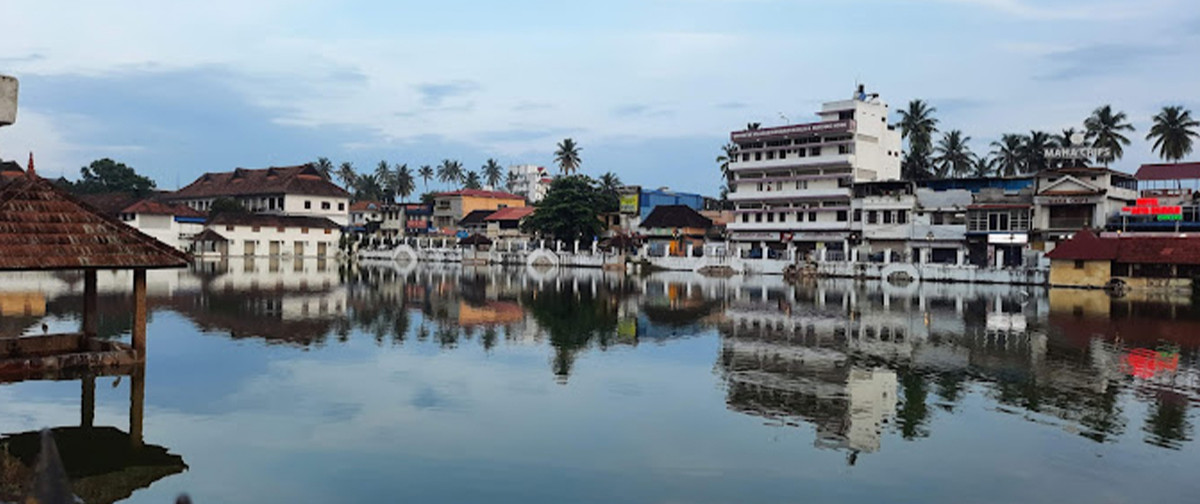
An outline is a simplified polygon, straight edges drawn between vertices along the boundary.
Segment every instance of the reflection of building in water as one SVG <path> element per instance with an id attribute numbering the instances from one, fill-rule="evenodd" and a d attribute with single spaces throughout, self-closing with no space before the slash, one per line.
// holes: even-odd
<path id="1" fill-rule="evenodd" d="M 169 453 L 167 448 L 144 443 L 143 434 L 145 384 L 145 364 L 139 363 L 135 365 L 95 369 L 85 374 L 65 373 L 27 377 L 33 379 L 79 379 L 82 385 L 79 426 L 64 426 L 48 429 L 61 461 L 65 479 L 48 478 L 52 486 L 61 486 L 88 503 L 112 503 L 129 498 L 135 492 L 163 478 L 186 471 L 188 467 L 181 456 Z M 45 478 L 52 472 L 38 468 L 38 460 L 46 451 L 39 430 L 0 435 L 0 501 L 17 502 L 32 492 L 32 481 L 36 473 Z M 95 425 L 95 389 L 97 376 L 127 376 L 130 389 L 129 424 L 127 432 L 116 427 Z"/>

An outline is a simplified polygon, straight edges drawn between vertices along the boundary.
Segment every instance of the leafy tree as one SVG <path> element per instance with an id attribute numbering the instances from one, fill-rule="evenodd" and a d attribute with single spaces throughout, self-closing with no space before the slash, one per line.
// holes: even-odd
<path id="1" fill-rule="evenodd" d="M 506 190 L 510 192 L 514 191 L 519 182 L 519 175 L 515 172 L 509 172 L 507 176 L 506 185 Z"/>
<path id="2" fill-rule="evenodd" d="M 963 135 L 960 130 L 951 130 L 944 135 L 935 149 L 937 156 L 934 160 L 937 167 L 937 178 L 944 178 L 951 175 L 957 177 L 965 175 L 969 172 L 974 162 L 974 155 L 967 144 L 971 141 L 971 137 Z"/>
<path id="3" fill-rule="evenodd" d="M 420 200 L 423 205 L 427 206 L 431 206 L 434 204 L 437 194 L 436 192 L 425 192 L 420 196 Z"/>
<path id="4" fill-rule="evenodd" d="M 1200 128 L 1200 122 L 1191 118 L 1190 111 L 1180 106 L 1168 106 L 1163 108 L 1161 112 L 1153 117 L 1153 125 L 1146 137 L 1147 141 L 1154 140 L 1153 149 L 1158 151 L 1160 157 L 1169 162 L 1177 162 L 1192 152 L 1193 144 L 1193 137 L 1200 136 L 1195 129 Z"/>
<path id="5" fill-rule="evenodd" d="M 541 201 L 536 212 L 530 215 L 522 225 L 525 231 L 563 241 L 591 240 L 602 231 L 602 225 L 598 217 L 605 208 L 606 200 L 597 181 L 585 176 L 558 177 L 551 185 L 546 197 Z"/>
<path id="6" fill-rule="evenodd" d="M 581 161 L 579 151 L 582 149 L 570 138 L 566 138 L 557 145 L 557 149 L 555 153 L 555 160 L 564 175 L 568 176 L 578 171 Z"/>
<path id="7" fill-rule="evenodd" d="M 396 194 L 399 195 L 402 201 L 406 201 L 409 196 L 415 191 L 415 179 L 411 171 L 406 164 L 401 164 L 396 166 L 394 171 L 395 187 Z"/>
<path id="8" fill-rule="evenodd" d="M 386 160 L 381 160 L 377 165 L 374 173 L 376 180 L 382 189 L 382 196 L 379 200 L 391 202 L 395 200 L 395 183 L 390 165 Z"/>
<path id="9" fill-rule="evenodd" d="M 464 188 L 469 189 L 482 189 L 481 179 L 480 175 L 476 171 L 471 171 L 466 174 L 463 182 Z"/>
<path id="10" fill-rule="evenodd" d="M 437 170 L 437 175 L 439 180 L 444 183 L 450 184 L 453 186 L 459 186 L 463 181 L 463 177 L 462 166 L 460 162 L 456 160 L 444 159 Z"/>
<path id="11" fill-rule="evenodd" d="M 972 166 L 971 176 L 981 178 L 990 177 L 996 174 L 997 170 L 997 162 L 995 157 L 989 156 L 984 156 L 976 159 Z"/>
<path id="12" fill-rule="evenodd" d="M 430 180 L 434 177 L 434 171 L 432 167 L 428 165 L 422 165 L 417 172 L 419 177 L 423 178 L 424 185 L 424 189 L 428 192 L 428 184 Z"/>
<path id="13" fill-rule="evenodd" d="M 377 176 L 373 174 L 357 175 L 354 191 L 354 199 L 357 201 L 363 201 L 372 200 L 379 201 L 385 199 L 385 191 Z"/>
<path id="14" fill-rule="evenodd" d="M 350 190 L 354 188 L 356 184 L 357 175 L 351 162 L 342 162 L 336 174 L 341 181 L 344 188 Z"/>
<path id="15" fill-rule="evenodd" d="M 328 180 L 332 178 L 334 167 L 329 158 L 325 157 L 319 157 L 317 161 L 313 165 L 321 174 L 324 178 Z"/>
<path id="16" fill-rule="evenodd" d="M 504 174 L 503 169 L 497 161 L 489 158 L 482 167 L 482 178 L 490 188 L 494 190 L 499 188 L 499 184 L 503 179 Z"/>
<path id="17" fill-rule="evenodd" d="M 1053 145 L 1053 141 L 1051 137 L 1048 133 L 1039 131 L 1031 131 L 1029 135 L 1023 137 L 1022 154 L 1024 171 L 1030 173 L 1036 173 L 1050 168 L 1049 164 L 1045 156 L 1045 150 Z"/>
<path id="18" fill-rule="evenodd" d="M 606 172 L 600 178 L 598 182 L 602 193 L 605 199 L 602 209 L 603 212 L 616 212 L 619 208 L 620 195 L 619 193 L 622 183 L 618 176 L 611 172 Z"/>
<path id="19" fill-rule="evenodd" d="M 738 147 L 735 143 L 728 143 L 722 146 L 723 154 L 717 157 L 716 160 L 720 168 L 722 175 L 727 182 L 732 181 L 732 176 L 729 167 L 730 162 L 736 159 Z"/>
<path id="20" fill-rule="evenodd" d="M 932 144 L 932 134 L 937 131 L 938 120 L 932 116 L 937 110 L 922 100 L 917 99 L 909 102 L 908 109 L 899 111 L 901 119 L 899 123 L 902 131 L 902 138 L 907 139 L 909 143 L 909 148 L 903 166 L 903 178 L 909 179 L 918 178 L 928 173 L 931 163 L 928 157 L 933 153 Z"/>
<path id="21" fill-rule="evenodd" d="M 995 168 L 999 175 L 1007 177 L 1012 177 L 1024 171 L 1023 162 L 1024 138 L 1018 134 L 1004 134 L 999 141 L 995 141 L 991 144 L 995 149 L 991 153 L 996 164 Z"/>
<path id="22" fill-rule="evenodd" d="M 1054 147 L 1064 148 L 1083 147 L 1083 144 L 1075 144 L 1071 138 L 1080 132 L 1073 128 L 1062 129 L 1061 134 L 1051 135 L 1051 142 Z M 1059 167 L 1084 167 L 1088 164 L 1086 159 L 1058 159 L 1052 163 L 1048 162 L 1048 164 Z"/>
<path id="23" fill-rule="evenodd" d="M 73 185 L 74 192 L 78 194 L 119 193 L 127 193 L 142 196 L 149 195 L 156 187 L 155 182 L 148 177 L 137 174 L 133 168 L 108 158 L 92 161 L 87 167 L 80 168 L 80 180 Z"/>
<path id="24" fill-rule="evenodd" d="M 249 212 L 239 201 L 229 198 L 217 198 L 212 203 L 209 209 L 209 218 L 214 217 L 220 214 L 245 214 Z"/>
<path id="25" fill-rule="evenodd" d="M 1107 167 L 1111 162 L 1121 158 L 1123 154 L 1123 146 L 1130 145 L 1130 140 L 1120 132 L 1127 131 L 1134 132 L 1134 127 L 1127 122 L 1126 114 L 1122 112 L 1113 112 L 1111 105 L 1105 105 L 1096 109 L 1089 118 L 1085 120 L 1086 138 L 1091 141 L 1093 147 L 1110 149 L 1110 154 L 1096 159 Z"/>

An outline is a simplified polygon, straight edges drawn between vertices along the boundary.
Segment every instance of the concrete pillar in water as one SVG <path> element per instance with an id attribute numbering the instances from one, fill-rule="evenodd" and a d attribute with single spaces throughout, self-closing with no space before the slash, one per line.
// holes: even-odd
<path id="1" fill-rule="evenodd" d="M 135 269 L 133 273 L 133 290 L 134 302 L 132 335 L 131 339 L 133 348 L 138 354 L 140 358 L 145 358 L 146 342 L 147 307 L 146 292 L 146 269 Z"/>

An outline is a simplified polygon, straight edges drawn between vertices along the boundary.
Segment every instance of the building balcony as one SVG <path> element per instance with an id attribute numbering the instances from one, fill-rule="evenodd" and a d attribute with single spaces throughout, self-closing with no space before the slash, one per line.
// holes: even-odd
<path id="1" fill-rule="evenodd" d="M 799 168 L 808 167 L 828 166 L 832 168 L 849 166 L 853 165 L 855 157 L 851 154 L 827 154 L 814 157 L 802 157 L 790 156 L 784 159 L 739 161 L 729 163 L 729 169 L 735 172 L 747 170 L 758 170 L 795 167 Z"/>
<path id="2" fill-rule="evenodd" d="M 1068 230 L 1073 231 L 1093 226 L 1092 225 L 1091 217 L 1087 218 L 1071 217 L 1065 218 L 1050 218 L 1049 221 L 1048 229 L 1053 230 Z"/>
<path id="3" fill-rule="evenodd" d="M 806 222 L 755 222 L 732 221 L 725 226 L 728 232 L 751 232 L 755 231 L 770 232 L 793 232 L 816 231 L 851 231 L 851 222 L 832 222 L 826 221 Z"/>
<path id="4" fill-rule="evenodd" d="M 728 194 L 728 200 L 735 202 L 774 201 L 805 201 L 835 199 L 848 199 L 850 195 L 850 188 L 797 189 L 770 191 L 740 191 Z"/>

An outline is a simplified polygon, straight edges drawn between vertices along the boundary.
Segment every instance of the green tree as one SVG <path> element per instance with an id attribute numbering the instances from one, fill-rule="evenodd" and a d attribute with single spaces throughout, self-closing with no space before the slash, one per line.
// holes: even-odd
<path id="1" fill-rule="evenodd" d="M 1105 105 L 1096 109 L 1089 118 L 1085 119 L 1086 138 L 1092 142 L 1092 147 L 1109 149 L 1109 155 L 1096 159 L 1107 167 L 1111 162 L 1121 158 L 1123 154 L 1123 146 L 1130 145 L 1130 140 L 1120 132 L 1126 131 L 1133 132 L 1135 128 L 1127 122 L 1126 114 L 1122 112 L 1113 112 L 1111 105 Z"/>
<path id="2" fill-rule="evenodd" d="M 498 190 L 500 182 L 503 180 L 503 169 L 498 162 L 494 159 L 489 158 L 482 167 L 482 173 L 483 179 L 490 188 L 494 190 Z"/>
<path id="3" fill-rule="evenodd" d="M 932 145 L 932 134 L 937 131 L 938 120 L 932 116 L 938 110 L 922 100 L 917 99 L 909 102 L 908 109 L 899 111 L 901 119 L 899 123 L 902 133 L 902 138 L 907 139 L 909 143 L 909 148 L 904 161 L 902 178 L 909 179 L 919 178 L 927 174 L 931 163 L 929 159 L 933 152 Z"/>
<path id="4" fill-rule="evenodd" d="M 377 176 L 373 174 L 357 175 L 354 190 L 354 199 L 357 201 L 364 201 L 373 200 L 377 201 L 385 199 L 385 191 Z"/>
<path id="5" fill-rule="evenodd" d="M 417 173 L 422 179 L 424 183 L 424 187 L 425 191 L 428 191 L 428 184 L 430 180 L 434 177 L 434 172 L 433 168 L 429 165 L 422 165 L 419 169 Z"/>
<path id="6" fill-rule="evenodd" d="M 1040 131 L 1031 131 L 1029 135 L 1023 137 L 1022 154 L 1022 165 L 1026 173 L 1037 173 L 1051 168 L 1045 155 L 1045 150 L 1055 144 L 1050 134 Z"/>
<path id="7" fill-rule="evenodd" d="M 529 216 L 523 224 L 523 229 L 527 232 L 568 242 L 579 241 L 590 241 L 602 231 L 602 225 L 598 217 L 604 210 L 606 200 L 597 182 L 585 176 L 558 177 L 551 185 L 546 196 L 540 203 L 536 212 Z"/>
<path id="8" fill-rule="evenodd" d="M 357 175 L 351 162 L 342 162 L 336 174 L 341 181 L 344 188 L 351 190 L 355 187 L 356 183 Z"/>
<path id="9" fill-rule="evenodd" d="M 332 178 L 334 167 L 329 158 L 325 157 L 319 157 L 317 161 L 313 165 L 321 174 L 324 178 L 328 180 Z"/>
<path id="10" fill-rule="evenodd" d="M 618 176 L 611 172 L 605 172 L 600 178 L 598 182 L 602 193 L 605 199 L 602 206 L 602 212 L 616 212 L 619 208 L 620 195 L 619 193 L 622 183 Z"/>
<path id="11" fill-rule="evenodd" d="M 480 175 L 474 171 L 469 171 L 466 175 L 463 180 L 463 185 L 465 189 L 482 189 L 481 179 Z"/>
<path id="12" fill-rule="evenodd" d="M 519 182 L 519 175 L 515 172 L 509 172 L 507 176 L 506 185 L 506 190 L 510 192 L 514 191 Z"/>
<path id="13" fill-rule="evenodd" d="M 1023 163 L 1024 140 L 1022 136 L 1018 134 L 1004 134 L 999 141 L 995 141 L 991 144 L 994 148 L 991 154 L 995 163 L 995 168 L 999 175 L 1006 177 L 1012 177 L 1024 171 Z"/>
<path id="14" fill-rule="evenodd" d="M 989 156 L 983 156 L 976 159 L 972 166 L 971 176 L 981 178 L 994 176 L 997 172 L 997 162 L 995 157 Z"/>
<path id="15" fill-rule="evenodd" d="M 935 149 L 937 155 L 934 160 L 937 168 L 936 174 L 938 178 L 945 178 L 951 176 L 959 177 L 967 174 L 974 163 L 974 155 L 967 144 L 971 141 L 971 137 L 963 135 L 960 130 L 951 130 L 942 137 Z"/>
<path id="16" fill-rule="evenodd" d="M 753 131 L 759 130 L 761 127 L 761 123 L 757 122 L 751 122 L 746 124 L 746 130 Z"/>
<path id="17" fill-rule="evenodd" d="M 395 183 L 392 171 L 389 163 L 385 160 L 380 160 L 376 167 L 374 174 L 377 182 L 382 188 L 382 195 L 381 200 L 387 202 L 392 202 L 395 198 Z"/>
<path id="18" fill-rule="evenodd" d="M 580 152 L 581 148 L 570 137 L 557 144 L 557 149 L 555 153 L 555 160 L 563 174 L 568 176 L 577 172 L 581 163 Z"/>
<path id="19" fill-rule="evenodd" d="M 462 165 L 459 161 L 447 159 L 444 159 L 437 170 L 437 175 L 439 180 L 444 183 L 450 184 L 455 187 L 461 186 L 463 179 Z"/>
<path id="20" fill-rule="evenodd" d="M 1193 138 L 1200 136 L 1195 129 L 1200 128 L 1200 123 L 1190 117 L 1190 111 L 1181 106 L 1168 106 L 1163 108 L 1161 112 L 1153 117 L 1153 124 L 1146 138 L 1147 142 L 1153 140 L 1153 149 L 1157 151 L 1161 158 L 1169 162 L 1176 163 L 1192 152 L 1193 146 Z"/>
<path id="21" fill-rule="evenodd" d="M 732 175 L 729 168 L 729 164 L 736 159 L 738 147 L 737 144 L 731 143 L 726 143 L 722 148 L 723 153 L 716 158 L 723 177 L 727 183 L 732 181 Z"/>
<path id="22" fill-rule="evenodd" d="M 396 194 L 399 195 L 402 201 L 406 201 L 409 196 L 415 191 L 415 179 L 407 164 L 401 164 L 396 166 L 394 171 L 395 187 Z"/>
<path id="23" fill-rule="evenodd" d="M 234 199 L 221 197 L 213 200 L 209 209 L 209 218 L 214 217 L 220 214 L 245 214 L 249 212 L 240 202 Z"/>
<path id="24" fill-rule="evenodd" d="M 1074 128 L 1067 128 L 1062 130 L 1060 134 L 1052 135 L 1051 140 L 1052 146 L 1062 148 L 1084 147 L 1083 144 L 1075 144 L 1073 138 L 1076 134 L 1081 133 Z M 1047 163 L 1053 167 L 1083 167 L 1088 165 L 1087 160 L 1081 159 L 1060 159 Z"/>
<path id="25" fill-rule="evenodd" d="M 87 167 L 80 168 L 80 180 L 72 185 L 74 192 L 78 194 L 125 193 L 141 196 L 149 195 L 156 187 L 155 182 L 148 177 L 137 174 L 133 168 L 108 158 L 92 161 Z"/>

